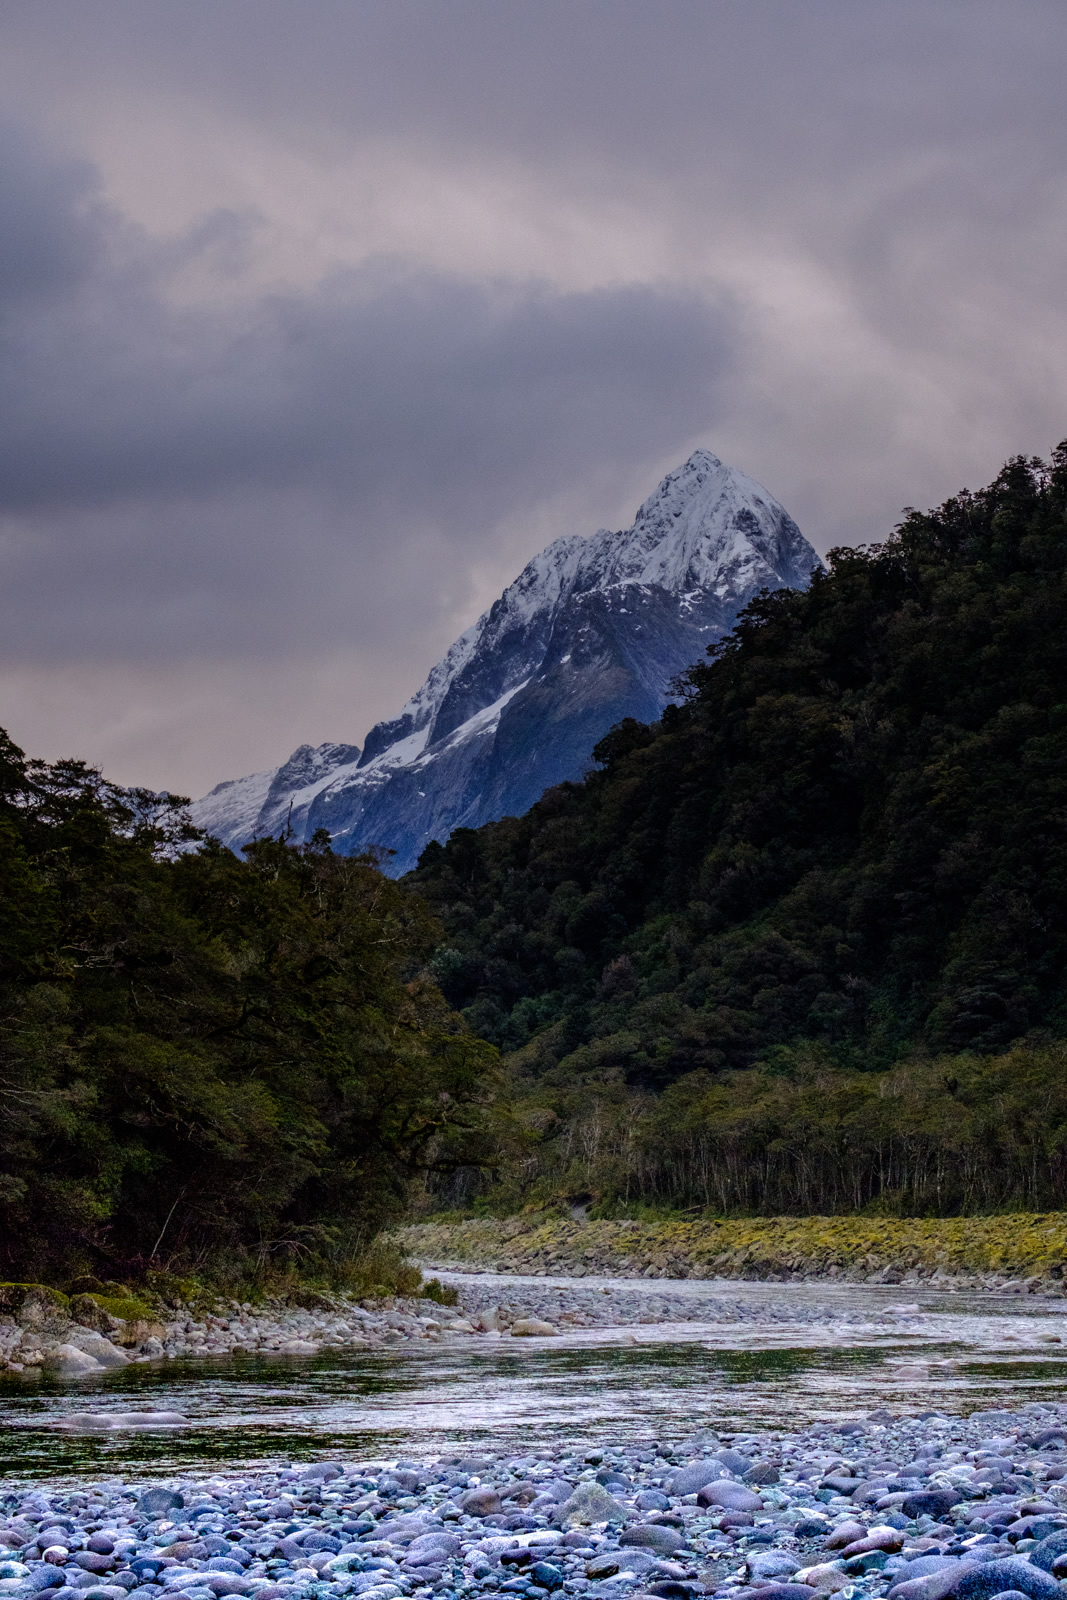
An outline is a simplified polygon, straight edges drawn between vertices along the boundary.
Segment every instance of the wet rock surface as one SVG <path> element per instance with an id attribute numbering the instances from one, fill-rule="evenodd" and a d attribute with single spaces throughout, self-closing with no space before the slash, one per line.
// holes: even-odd
<path id="1" fill-rule="evenodd" d="M 651 1327 L 666 1324 L 735 1324 L 740 1322 L 779 1323 L 790 1326 L 824 1324 L 829 1320 L 844 1325 L 869 1323 L 870 1308 L 829 1307 L 823 1302 L 804 1303 L 785 1296 L 777 1307 L 740 1298 L 728 1282 L 703 1285 L 652 1284 L 641 1281 L 584 1284 L 571 1281 L 539 1281 L 445 1272 L 444 1276 L 458 1294 L 462 1311 L 440 1312 L 445 1330 L 489 1334 L 529 1334 L 532 1324 L 542 1336 L 599 1328 Z M 888 1306 L 881 1312 L 886 1320 L 895 1320 L 903 1308 Z M 906 1316 L 918 1311 L 917 1305 L 906 1308 Z"/>
<path id="2" fill-rule="evenodd" d="M 74 1382 L 141 1362 L 253 1356 L 304 1358 L 324 1354 L 501 1339 L 529 1344 L 606 1329 L 678 1328 L 737 1329 L 747 1324 L 765 1336 L 779 1329 L 783 1336 L 821 1334 L 848 1340 L 863 1335 L 927 1339 L 932 1287 L 944 1299 L 959 1292 L 963 1280 L 929 1281 L 908 1291 L 882 1281 L 873 1289 L 807 1282 L 775 1294 L 773 1285 L 719 1278 L 664 1279 L 661 1274 L 614 1278 L 531 1276 L 438 1268 L 441 1280 L 458 1296 L 454 1306 L 429 1297 L 361 1299 L 321 1293 L 308 1296 L 309 1303 L 220 1301 L 210 1310 L 189 1306 L 125 1321 L 109 1314 L 89 1295 L 64 1296 L 37 1285 L 0 1285 L 0 1371 L 31 1378 L 42 1373 Z M 1013 1285 L 990 1280 L 972 1287 L 1000 1290 L 1000 1303 L 1018 1305 L 1036 1341 L 1064 1344 L 1061 1295 L 1035 1279 Z M 900 1379 L 929 1376 L 920 1350 L 896 1373 Z M 1039 1329 L 1033 1318 L 1045 1311 L 1051 1319 Z M 1005 1330 L 1005 1338 L 1018 1340 L 1020 1333 Z"/>
<path id="3" fill-rule="evenodd" d="M 1064 1589 L 1055 1567 L 1067 1541 L 1067 1405 L 1032 1402 L 1016 1410 L 978 1411 L 969 1417 L 895 1416 L 884 1410 L 795 1432 L 713 1433 L 572 1445 L 395 1460 L 342 1460 L 278 1468 L 60 1487 L 0 1481 L 0 1595 L 87 1600 L 209 1600 L 234 1594 L 260 1600 L 433 1597 L 582 1595 L 601 1600 L 651 1594 L 669 1600 L 708 1595 L 724 1600 L 795 1600 L 838 1593 L 846 1600 L 990 1600 L 1007 1592 L 1051 1600 Z M 752 1469 L 773 1461 L 778 1481 L 761 1484 Z"/>
<path id="4" fill-rule="evenodd" d="M 257 1306 L 233 1301 L 217 1304 L 212 1312 L 180 1310 L 161 1321 L 132 1326 L 112 1317 L 108 1334 L 75 1319 L 80 1315 L 91 1321 L 100 1315 L 97 1307 L 85 1313 L 72 1301 L 69 1308 L 50 1307 L 50 1321 L 43 1323 L 36 1298 L 0 1314 L 0 1371 L 32 1376 L 41 1371 L 60 1378 L 89 1378 L 135 1362 L 261 1354 L 308 1357 L 321 1352 L 387 1348 L 390 1344 L 436 1341 L 453 1322 L 461 1322 L 461 1312 L 427 1298 L 354 1301 L 343 1296 L 321 1296 L 313 1309 L 271 1301 Z"/>

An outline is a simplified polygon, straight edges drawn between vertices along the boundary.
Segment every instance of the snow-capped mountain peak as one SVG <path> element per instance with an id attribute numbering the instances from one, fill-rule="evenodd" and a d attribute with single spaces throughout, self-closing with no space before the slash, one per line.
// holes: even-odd
<path id="1" fill-rule="evenodd" d="M 661 481 L 626 530 L 562 536 L 534 557 L 481 618 L 462 634 L 395 718 L 377 725 L 368 735 L 361 755 L 355 746 L 301 747 L 281 769 L 219 787 L 193 808 L 194 819 L 234 844 L 260 794 L 254 832 L 275 832 L 287 821 L 300 837 L 323 825 L 346 854 L 372 845 L 394 850 L 397 871 L 412 865 L 427 840 L 527 807 L 552 783 L 581 775 L 595 741 L 625 714 L 648 720 L 662 712 L 671 679 L 732 625 L 737 613 L 759 589 L 806 585 L 818 557 L 787 513 L 764 488 L 703 449 Z"/>
<path id="2" fill-rule="evenodd" d="M 752 479 L 727 467 L 708 450 L 698 450 L 679 468 L 668 475 L 638 511 L 635 522 L 617 555 L 618 580 L 657 584 L 673 593 L 709 586 L 747 587 L 760 565 L 774 572 L 780 583 L 789 585 L 796 577 L 797 556 L 808 560 L 805 582 L 814 556 L 796 529 L 797 539 L 782 539 L 783 521 L 779 505 Z"/>

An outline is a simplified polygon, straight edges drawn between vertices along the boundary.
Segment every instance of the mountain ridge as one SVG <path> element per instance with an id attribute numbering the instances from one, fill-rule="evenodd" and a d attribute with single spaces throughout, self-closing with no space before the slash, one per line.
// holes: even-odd
<path id="1" fill-rule="evenodd" d="M 625 715 L 647 721 L 662 713 L 671 681 L 729 629 L 738 613 L 760 588 L 803 587 L 820 560 L 785 509 L 761 486 L 703 449 L 666 476 L 642 505 L 629 529 L 560 537 L 533 558 L 483 615 L 457 639 L 397 715 L 374 726 L 362 745 L 301 746 L 283 767 L 218 786 L 191 808 L 193 819 L 233 848 L 283 826 L 298 840 L 324 827 L 341 854 L 373 847 L 393 852 L 388 869 L 399 873 L 414 865 L 426 842 L 527 807 L 552 784 L 582 775 L 596 741 Z"/>

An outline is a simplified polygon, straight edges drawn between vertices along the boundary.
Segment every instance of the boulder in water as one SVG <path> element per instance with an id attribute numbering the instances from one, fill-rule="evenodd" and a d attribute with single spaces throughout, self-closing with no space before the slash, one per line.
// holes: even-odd
<path id="1" fill-rule="evenodd" d="M 82 1377 L 102 1373 L 105 1369 L 103 1364 L 74 1345 L 65 1342 L 54 1346 L 46 1352 L 44 1366 L 55 1375 L 62 1378 Z"/>

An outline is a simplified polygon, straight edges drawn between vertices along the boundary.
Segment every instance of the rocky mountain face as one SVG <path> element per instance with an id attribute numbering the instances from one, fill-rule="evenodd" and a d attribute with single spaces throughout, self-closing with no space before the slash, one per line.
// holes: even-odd
<path id="1" fill-rule="evenodd" d="M 297 840 L 311 837 L 305 826 L 309 807 L 320 789 L 335 778 L 357 769 L 361 753 L 359 746 L 329 743 L 316 747 L 302 744 L 282 766 L 221 783 L 189 808 L 194 823 L 235 850 L 255 837 L 275 836 L 289 828 Z"/>
<path id="2" fill-rule="evenodd" d="M 282 767 L 219 785 L 190 809 L 195 822 L 233 847 L 288 827 L 301 840 L 323 826 L 343 854 L 375 847 L 393 851 L 388 870 L 399 874 L 413 866 L 427 842 L 505 815 L 523 813 L 551 785 L 583 775 L 595 742 L 623 717 L 655 720 L 669 699 L 669 682 L 733 625 L 737 614 L 760 588 L 804 587 L 819 558 L 785 510 L 759 485 L 702 449 L 662 481 L 628 530 L 560 538 L 538 555 L 481 618 L 459 638 L 396 718 L 373 727 L 362 750 L 350 745 L 301 746 Z"/>

